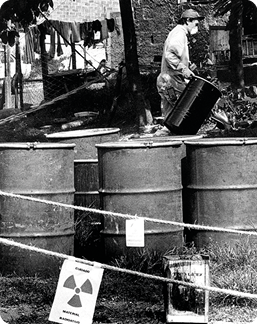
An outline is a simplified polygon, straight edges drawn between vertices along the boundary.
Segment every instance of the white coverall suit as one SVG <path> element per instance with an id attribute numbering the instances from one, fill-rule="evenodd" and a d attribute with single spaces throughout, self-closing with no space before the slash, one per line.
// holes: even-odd
<path id="1" fill-rule="evenodd" d="M 157 79 L 157 90 L 161 97 L 161 110 L 163 118 L 169 110 L 170 111 L 173 107 L 175 102 L 185 88 L 189 80 L 184 78 L 183 73 L 184 69 L 189 69 L 190 60 L 189 62 L 189 52 L 188 43 L 187 32 L 186 28 L 182 25 L 176 25 L 170 32 L 165 42 L 163 51 L 161 67 L 161 72 Z"/>

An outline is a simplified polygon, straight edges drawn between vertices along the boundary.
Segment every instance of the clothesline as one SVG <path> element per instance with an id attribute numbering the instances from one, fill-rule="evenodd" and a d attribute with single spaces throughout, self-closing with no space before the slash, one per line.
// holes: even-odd
<path id="1" fill-rule="evenodd" d="M 115 18 L 108 19 L 106 18 L 102 20 L 95 20 L 91 22 L 66 22 L 55 20 L 46 20 L 39 25 L 33 26 L 29 28 L 25 35 L 25 40 L 24 63 L 32 63 L 35 59 L 35 53 L 41 54 L 40 45 L 40 36 L 43 32 L 44 35 L 50 35 L 50 41 L 49 58 L 52 59 L 57 51 L 57 56 L 61 56 L 63 54 L 61 42 L 62 37 L 65 46 L 83 41 L 84 43 L 84 47 L 88 46 L 89 47 L 96 43 L 104 40 L 108 38 L 110 32 L 116 31 L 119 36 L 120 34 L 120 29 Z"/>

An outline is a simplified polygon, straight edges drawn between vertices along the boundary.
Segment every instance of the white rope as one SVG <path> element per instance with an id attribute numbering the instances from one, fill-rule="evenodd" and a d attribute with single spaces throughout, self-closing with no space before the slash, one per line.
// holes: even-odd
<path id="1" fill-rule="evenodd" d="M 192 283 L 180 281 L 168 278 L 147 274 L 136 271 L 126 269 L 112 266 L 105 264 L 94 262 L 88 260 L 80 259 L 75 257 L 60 253 L 52 251 L 46 250 L 33 246 L 26 245 L 18 242 L 0 237 L 0 243 L 17 247 L 18 248 L 28 250 L 46 255 L 64 259 L 69 259 L 74 261 L 84 263 L 96 267 L 100 267 L 104 269 L 121 272 L 146 278 L 156 280 L 162 281 L 168 283 L 173 283 L 191 287 L 198 289 L 202 289 L 207 291 L 211 291 L 219 293 L 241 297 L 246 298 L 250 298 L 257 299 L 257 294 L 246 293 L 228 289 L 223 289 L 215 287 L 201 285 L 197 285 Z M 92 212 L 100 213 L 105 215 L 109 215 L 117 217 L 130 218 L 140 218 L 136 215 L 129 215 L 117 213 L 84 207 L 71 205 L 49 201 L 31 197 L 0 191 L 0 195 L 7 196 L 15 198 L 28 200 L 46 204 L 58 206 L 66 208 L 70 208 Z M 193 228 L 198 228 L 212 230 L 213 228 L 204 226 L 188 224 L 170 221 L 165 221 L 154 219 L 142 217 L 144 219 L 148 221 L 152 221 L 162 223 L 181 226 L 185 227 L 186 226 Z M 228 230 L 228 232 L 244 234 L 249 234 L 256 235 L 256 232 L 248 232 L 232 230 Z M 217 231 L 225 231 L 221 228 L 214 228 L 216 232 Z"/>
<path id="2" fill-rule="evenodd" d="M 27 250 L 59 258 L 72 260 L 72 261 L 86 264 L 90 266 L 101 268 L 114 271 L 121 272 L 132 275 L 143 277 L 149 279 L 161 281 L 167 283 L 173 283 L 194 288 L 229 295 L 246 298 L 257 299 L 257 294 L 246 293 L 233 290 L 214 287 L 202 285 L 197 285 L 192 283 L 176 280 L 169 278 L 147 274 L 127 269 L 112 266 L 105 264 L 100 263 L 78 258 L 61 253 L 50 251 L 16 242 L 8 239 L 0 238 L 0 243 L 5 245 L 14 246 L 18 248 Z"/>
<path id="3" fill-rule="evenodd" d="M 47 200 L 43 200 L 38 198 L 32 197 L 16 194 L 4 192 L 0 190 L 0 196 L 6 196 L 14 198 L 26 200 L 33 201 L 46 204 L 51 205 L 83 211 L 101 214 L 107 216 L 119 217 L 126 219 L 137 219 L 139 218 L 144 220 L 144 221 L 163 224 L 172 225 L 176 226 L 209 231 L 230 233 L 244 235 L 253 236 L 257 236 L 257 231 L 235 230 L 233 229 L 202 225 L 183 223 L 185 222 L 178 222 L 169 220 L 165 220 L 157 219 L 135 215 L 126 214 L 108 211 L 101 210 L 87 207 L 71 205 L 58 202 L 55 202 Z"/>

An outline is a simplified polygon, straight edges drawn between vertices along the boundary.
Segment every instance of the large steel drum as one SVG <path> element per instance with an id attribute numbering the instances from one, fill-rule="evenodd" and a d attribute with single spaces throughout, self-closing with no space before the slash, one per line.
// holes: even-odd
<path id="1" fill-rule="evenodd" d="M 129 141 L 127 142 L 115 142 L 96 145 L 98 149 L 99 169 L 99 188 L 101 207 L 104 210 L 164 220 L 182 221 L 182 196 L 181 173 L 181 146 L 182 142 L 177 141 L 159 142 L 143 142 Z M 145 248 L 150 251 L 165 252 L 171 248 L 183 246 L 183 227 L 151 222 L 145 222 Z M 126 247 L 125 232 L 125 219 L 113 216 L 104 216 L 104 228 L 102 232 L 104 241 L 105 257 L 107 259 L 115 258 L 124 254 L 133 254 L 143 248 Z"/>
<path id="2" fill-rule="evenodd" d="M 54 141 L 69 143 L 75 143 L 76 145 L 75 151 L 74 170 L 75 200 L 75 205 L 78 206 L 89 207 L 98 209 L 100 206 L 99 191 L 98 160 L 96 144 L 115 141 L 119 140 L 120 134 L 120 128 L 96 128 L 94 129 L 86 129 L 60 132 L 47 135 L 47 138 Z M 102 250 L 99 231 L 102 229 L 102 217 L 98 214 L 75 210 L 75 222 L 76 226 L 75 245 L 75 256 L 79 257 L 83 256 L 93 260 L 100 259 Z"/>
<path id="3" fill-rule="evenodd" d="M 176 102 L 174 108 L 172 107 L 167 113 L 164 119 L 164 125 L 171 130 L 174 134 L 188 135 L 192 135 L 196 134 L 209 114 L 219 98 L 221 97 L 221 93 L 217 87 L 210 82 L 198 76 L 194 76 L 189 82 L 184 90 Z"/>
<path id="4" fill-rule="evenodd" d="M 74 201 L 74 144 L 32 143 L 0 143 L 0 189 L 4 192 L 29 196 L 34 198 L 72 205 Z M 74 247 L 74 213 L 72 208 L 65 208 L 45 203 L 42 203 L 0 195 L 0 237 L 14 240 L 18 242 L 69 255 L 73 255 Z M 14 272 L 20 275 L 32 275 L 39 274 L 43 276 L 48 276 L 59 273 L 59 267 L 63 261 L 56 258 L 7 246 L 0 245 L 0 270 L 2 274 Z"/>
<path id="5" fill-rule="evenodd" d="M 177 135 L 154 137 L 142 137 L 135 140 L 145 143 L 155 143 L 162 142 L 177 141 L 181 141 L 182 143 L 181 150 L 182 148 L 181 159 L 181 172 L 182 192 L 182 197 L 183 213 L 186 208 L 187 207 L 183 205 L 186 203 L 186 197 L 185 182 L 187 178 L 187 175 L 190 170 L 189 171 L 187 161 L 186 154 L 186 150 L 185 141 L 193 140 L 197 140 L 203 138 L 203 135 L 198 134 L 200 135 Z"/>
<path id="6" fill-rule="evenodd" d="M 247 231 L 255 230 L 257 225 L 256 217 L 257 203 L 257 165 L 256 161 L 257 151 L 257 139 L 237 138 L 210 138 L 194 141 L 185 141 L 189 171 L 185 186 L 187 194 L 186 199 L 184 215 L 184 222 L 192 224 L 198 224 L 213 227 L 217 227 Z M 198 230 L 187 231 L 187 241 L 193 241 L 198 248 L 214 243 L 223 244 L 233 244 L 242 240 L 242 235 L 231 234 L 206 230 Z"/>

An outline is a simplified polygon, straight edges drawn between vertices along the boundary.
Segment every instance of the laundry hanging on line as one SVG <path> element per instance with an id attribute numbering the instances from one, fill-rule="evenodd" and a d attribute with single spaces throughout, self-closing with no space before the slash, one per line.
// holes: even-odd
<path id="1" fill-rule="evenodd" d="M 45 20 L 41 25 L 30 27 L 26 35 L 24 59 L 27 63 L 32 63 L 35 59 L 35 53 L 40 53 L 39 40 L 40 34 L 50 35 L 50 48 L 48 54 L 50 59 L 54 57 L 56 52 L 58 57 L 63 54 L 61 42 L 62 37 L 65 46 L 75 43 L 83 41 L 85 46 L 90 47 L 96 43 L 104 40 L 108 38 L 110 32 L 116 31 L 119 36 L 120 34 L 120 30 L 118 25 L 116 19 L 112 18 L 108 19 L 106 18 L 102 20 L 95 20 L 91 22 L 66 22 L 55 20 Z"/>

